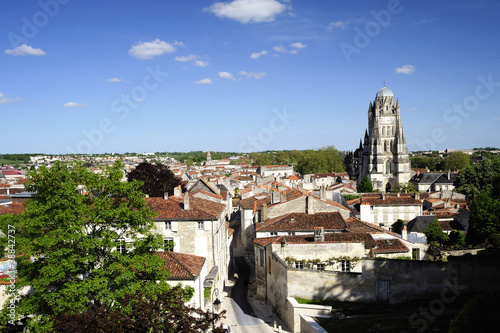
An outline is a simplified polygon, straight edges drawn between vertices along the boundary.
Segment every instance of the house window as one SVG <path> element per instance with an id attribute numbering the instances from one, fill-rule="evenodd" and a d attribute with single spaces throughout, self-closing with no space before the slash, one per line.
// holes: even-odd
<path id="1" fill-rule="evenodd" d="M 270 236 L 273 237 L 273 236 L 277 236 L 279 234 L 276 232 L 270 232 Z"/>
<path id="2" fill-rule="evenodd" d="M 295 268 L 298 269 L 303 269 L 303 263 L 301 262 L 295 262 Z"/>
<path id="3" fill-rule="evenodd" d="M 168 230 L 172 230 L 172 228 L 171 221 L 166 221 L 165 224 L 165 229 Z"/>
<path id="4" fill-rule="evenodd" d="M 345 272 L 350 272 L 350 261 L 348 260 L 342 260 L 341 263 L 342 271 Z"/>
<path id="5" fill-rule="evenodd" d="M 259 249 L 260 261 L 260 266 L 265 267 L 265 251 L 263 249 Z"/>
<path id="6" fill-rule="evenodd" d="M 197 229 L 200 230 L 204 230 L 204 222 L 202 221 L 198 221 L 197 224 Z"/>
<path id="7" fill-rule="evenodd" d="M 321 264 L 317 264 L 316 267 L 317 270 L 324 271 L 325 269 L 325 264 L 319 263 Z"/>
<path id="8" fill-rule="evenodd" d="M 387 160 L 389 161 L 386 161 L 386 169 L 385 167 L 386 171 L 385 169 L 386 172 L 384 173 L 388 174 L 392 173 L 391 166 L 391 161 Z"/>
<path id="9" fill-rule="evenodd" d="M 127 253 L 126 252 L 126 247 L 125 242 L 124 240 L 120 240 L 120 242 L 118 246 L 117 247 L 117 251 L 118 251 L 123 254 Z"/>
<path id="10" fill-rule="evenodd" d="M 167 238 L 165 239 L 164 240 L 164 251 L 173 251 L 175 246 L 174 242 L 172 238 Z"/>

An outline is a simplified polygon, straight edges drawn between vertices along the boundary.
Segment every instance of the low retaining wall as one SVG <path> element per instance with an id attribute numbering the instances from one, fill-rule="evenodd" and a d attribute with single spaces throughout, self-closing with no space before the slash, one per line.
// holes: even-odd
<path id="1" fill-rule="evenodd" d="M 300 332 L 303 333 L 329 333 L 319 325 L 312 317 L 312 316 L 300 314 Z M 327 316 L 313 316 L 316 317 L 322 317 L 327 318 Z"/>
<path id="2" fill-rule="evenodd" d="M 331 313 L 332 307 L 328 306 L 305 304 L 300 304 L 292 297 L 288 297 L 286 303 L 287 309 L 286 314 L 286 318 L 283 318 L 287 325 L 294 333 L 303 332 L 305 331 L 301 331 L 301 315 L 309 315 L 316 316 L 323 315 L 327 316 Z M 310 332 L 316 332 L 315 330 Z"/>

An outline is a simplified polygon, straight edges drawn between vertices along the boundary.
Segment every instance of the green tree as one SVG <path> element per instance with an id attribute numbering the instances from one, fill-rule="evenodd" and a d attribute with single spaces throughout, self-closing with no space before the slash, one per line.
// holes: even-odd
<path id="1" fill-rule="evenodd" d="M 306 174 L 325 173 L 338 172 L 345 172 L 344 158 L 341 153 L 333 146 L 327 146 L 329 147 L 324 147 L 317 150 L 308 150 L 304 152 L 297 164 L 297 171 L 303 175 Z"/>
<path id="2" fill-rule="evenodd" d="M 466 195 L 469 200 L 473 200 L 473 194 L 491 187 L 497 181 L 500 174 L 500 159 L 496 159 L 494 160 L 485 160 L 469 166 L 458 173 L 457 178 L 454 184 L 456 191 Z"/>
<path id="3" fill-rule="evenodd" d="M 479 193 L 473 200 L 471 204 L 471 215 L 469 221 L 469 227 L 466 239 L 468 244 L 474 244 L 483 243 L 489 235 L 496 233 L 500 233 L 500 201 L 493 196 L 493 189 L 487 188 Z"/>
<path id="4" fill-rule="evenodd" d="M 179 286 L 175 286 L 168 291 L 151 297 L 140 291 L 135 295 L 127 294 L 121 304 L 131 310 L 124 313 L 115 307 L 111 309 L 93 304 L 89 304 L 87 311 L 75 314 L 68 314 L 64 313 L 55 318 L 55 325 L 58 332 L 78 332 L 83 333 L 106 332 L 112 333 L 117 332 L 171 333 L 184 332 L 207 332 L 212 326 L 226 311 L 216 314 L 184 305 L 184 289 Z M 220 325 L 212 332 L 225 332 Z"/>
<path id="5" fill-rule="evenodd" d="M 402 230 L 404 223 L 404 221 L 400 219 L 398 219 L 392 226 L 394 232 L 400 234 L 402 234 Z"/>
<path id="6" fill-rule="evenodd" d="M 410 182 L 406 182 L 408 183 L 398 183 L 396 187 L 394 188 L 392 192 L 395 193 L 414 193 L 418 192 L 415 188 L 414 184 Z"/>
<path id="7" fill-rule="evenodd" d="M 443 232 L 442 228 L 440 226 L 436 217 L 434 217 L 434 222 L 427 225 L 427 229 L 423 232 L 424 234 L 427 238 L 427 242 L 429 243 L 433 242 L 438 243 L 441 245 L 447 245 L 449 241 L 448 235 L 447 234 Z"/>
<path id="8" fill-rule="evenodd" d="M 135 170 L 131 171 L 127 176 L 129 182 L 136 180 L 142 182 L 142 186 L 140 188 L 143 193 L 153 197 L 163 197 L 165 192 L 172 196 L 174 188 L 180 185 L 180 181 L 166 165 L 157 163 L 155 164 L 144 162 L 138 165 Z"/>
<path id="9" fill-rule="evenodd" d="M 450 153 L 446 159 L 446 164 L 448 169 L 451 170 L 460 170 L 464 169 L 469 166 L 471 162 L 471 156 L 462 152 L 452 152 L 454 153 Z"/>
<path id="10" fill-rule="evenodd" d="M 373 187 L 371 182 L 368 176 L 365 176 L 361 181 L 358 186 L 358 192 L 361 193 L 368 193 L 373 192 Z"/>
<path id="11" fill-rule="evenodd" d="M 15 315 L 26 320 L 28 329 L 34 332 L 54 332 L 54 319 L 64 314 L 80 314 L 88 309 L 89 304 L 126 313 L 130 309 L 121 305 L 127 295 L 133 295 L 140 291 L 150 297 L 166 292 L 172 288 L 166 282 L 168 275 L 164 268 L 165 262 L 153 253 L 163 244 L 162 236 L 154 233 L 155 227 L 151 219 L 155 214 L 146 206 L 143 193 L 139 192 L 140 182 L 120 182 L 123 176 L 121 163 L 104 167 L 101 174 L 94 173 L 79 164 L 67 165 L 59 162 L 49 169 L 41 167 L 39 171 L 29 171 L 26 189 L 36 195 L 25 204 L 26 208 L 19 218 L 25 230 L 15 237 L 29 240 L 23 250 L 26 258 L 35 258 L 33 260 L 18 261 L 18 281 L 15 288 L 30 286 L 35 290 L 32 294 L 20 295 Z M 1 314 L 2 324 L 12 319 L 8 317 L 7 300 Z M 192 294 L 192 289 L 186 287 L 183 298 L 188 299 Z"/>

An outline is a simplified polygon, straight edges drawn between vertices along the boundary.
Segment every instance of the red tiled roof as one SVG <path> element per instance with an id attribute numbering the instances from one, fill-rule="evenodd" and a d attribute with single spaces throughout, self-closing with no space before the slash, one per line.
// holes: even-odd
<path id="1" fill-rule="evenodd" d="M 145 198 L 147 205 L 153 210 L 158 213 L 157 219 L 203 219 L 207 220 L 212 219 L 218 219 L 225 209 L 225 205 L 204 199 L 199 198 L 189 195 L 189 202 L 190 210 L 184 210 L 184 197 L 169 196 L 167 201 L 160 197 Z"/>
<path id="2" fill-rule="evenodd" d="M 421 200 L 418 200 L 409 195 L 393 196 L 395 195 L 385 195 L 384 200 L 380 194 L 376 196 L 368 195 L 363 195 L 362 200 L 363 203 L 368 203 L 371 205 L 420 205 L 422 204 Z"/>
<path id="3" fill-rule="evenodd" d="M 376 247 L 372 250 L 376 253 L 390 253 L 405 252 L 409 252 L 409 249 L 398 239 L 376 239 L 375 241 Z"/>
<path id="4" fill-rule="evenodd" d="M 166 261 L 166 265 L 164 266 L 171 274 L 170 279 L 194 279 L 199 276 L 205 262 L 206 258 L 194 255 L 180 253 L 168 251 L 160 251 L 155 253 L 157 255 Z"/>
<path id="5" fill-rule="evenodd" d="M 340 230 L 346 228 L 347 224 L 338 212 L 331 212 L 329 213 L 317 213 L 313 214 L 301 213 L 291 213 L 265 221 L 256 225 L 256 231 L 292 231 L 305 230 L 310 231 L 314 230 L 314 227 L 323 227 L 327 230 Z"/>
<path id="6" fill-rule="evenodd" d="M 0 215 L 5 215 L 10 214 L 17 215 L 21 214 L 24 210 L 24 205 L 20 203 L 11 203 L 13 204 L 5 205 L 0 205 Z"/>
<path id="7" fill-rule="evenodd" d="M 375 245 L 375 241 L 369 233 L 355 233 L 336 232 L 332 233 L 324 233 L 325 241 L 320 243 L 355 243 L 364 242 L 365 246 L 374 247 Z M 309 244 L 315 242 L 314 233 L 309 235 L 291 235 L 274 237 L 262 238 L 258 238 L 254 239 L 254 243 L 259 245 L 264 246 L 268 245 L 272 243 L 277 244 L 284 242 L 291 244 Z"/>
<path id="8" fill-rule="evenodd" d="M 387 230 L 374 224 L 367 222 L 361 220 L 353 217 L 349 217 L 346 222 L 347 222 L 348 226 L 349 227 L 345 229 L 349 232 L 356 232 L 354 233 L 366 232 L 372 234 L 376 234 L 385 233 L 396 237 L 400 237 L 400 235 L 396 233 Z"/>

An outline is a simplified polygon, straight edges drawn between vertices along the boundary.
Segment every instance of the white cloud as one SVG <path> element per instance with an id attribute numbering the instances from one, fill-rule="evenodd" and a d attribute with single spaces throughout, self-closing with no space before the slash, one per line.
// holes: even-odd
<path id="1" fill-rule="evenodd" d="M 17 101 L 22 99 L 17 97 L 15 98 L 9 98 L 5 96 L 4 95 L 4 94 L 0 92 L 0 104 L 5 104 Z"/>
<path id="2" fill-rule="evenodd" d="M 199 60 L 195 60 L 194 63 L 195 66 L 201 67 L 205 67 L 209 65 L 209 63 L 205 61 Z"/>
<path id="3" fill-rule="evenodd" d="M 19 56 L 31 55 L 36 56 L 46 55 L 46 54 L 42 49 L 38 48 L 39 49 L 34 49 L 34 48 L 25 44 L 23 44 L 13 49 L 7 49 L 6 48 L 5 53 L 10 55 Z"/>
<path id="4" fill-rule="evenodd" d="M 415 67 L 412 65 L 405 65 L 401 67 L 395 69 L 395 73 L 398 74 L 410 74 L 414 72 L 415 71 Z"/>
<path id="5" fill-rule="evenodd" d="M 207 78 L 194 82 L 197 84 L 212 84 L 212 80 L 208 78 Z"/>
<path id="6" fill-rule="evenodd" d="M 119 78 L 113 77 L 115 78 L 106 79 L 106 82 L 128 82 L 124 80 Z"/>
<path id="7" fill-rule="evenodd" d="M 174 46 L 184 46 L 183 42 L 175 42 L 171 44 L 165 42 L 160 40 L 161 39 L 157 39 L 150 42 L 142 42 L 135 45 L 129 50 L 129 55 L 130 55 L 139 59 L 150 59 L 156 56 L 166 53 L 173 53 L 178 49 Z"/>
<path id="8" fill-rule="evenodd" d="M 335 28 L 340 28 L 343 30 L 345 30 L 347 27 L 347 21 L 346 21 L 338 20 L 340 21 L 330 22 L 326 29 L 327 31 L 331 31 Z"/>
<path id="9" fill-rule="evenodd" d="M 250 55 L 251 58 L 256 59 L 264 55 L 267 55 L 268 53 L 268 51 L 264 50 L 260 52 L 255 52 Z"/>
<path id="10" fill-rule="evenodd" d="M 255 79 L 260 79 L 267 75 L 265 72 L 261 72 L 257 73 L 253 72 L 240 71 L 238 74 L 238 75 L 243 76 L 248 79 L 252 78 Z"/>
<path id="11" fill-rule="evenodd" d="M 175 60 L 181 62 L 186 62 L 193 61 L 199 58 L 197 55 L 192 55 L 191 53 L 191 55 L 179 57 L 175 57 Z"/>
<path id="12" fill-rule="evenodd" d="M 199 60 L 200 57 L 192 54 L 187 56 L 176 57 L 175 60 L 181 62 L 193 62 L 194 65 L 200 67 L 205 67 L 209 65 L 209 64 L 207 61 Z"/>
<path id="13" fill-rule="evenodd" d="M 204 11 L 209 11 L 213 13 L 218 17 L 228 18 L 244 23 L 256 23 L 273 21 L 276 16 L 284 12 L 289 7 L 278 0 L 234 0 L 230 2 L 218 2 L 213 4 L 209 7 L 204 9 Z"/>
<path id="14" fill-rule="evenodd" d="M 84 103 L 77 103 L 73 102 L 69 102 L 65 104 L 62 106 L 67 107 L 79 107 L 88 106 L 88 104 Z"/>
<path id="15" fill-rule="evenodd" d="M 284 46 L 280 45 L 276 46 L 275 46 L 272 48 L 274 52 L 286 53 L 287 51 L 287 50 Z"/>
<path id="16" fill-rule="evenodd" d="M 302 49 L 306 47 L 307 45 L 304 44 L 300 42 L 298 42 L 290 44 L 290 47 L 297 49 Z"/>
<path id="17" fill-rule="evenodd" d="M 222 78 L 226 79 L 235 80 L 234 75 L 228 72 L 223 71 L 219 71 L 218 74 L 219 77 Z"/>

